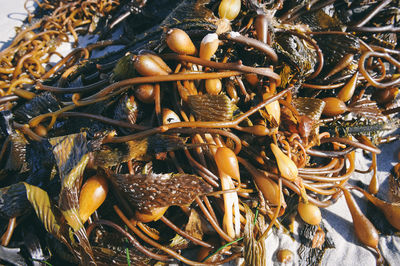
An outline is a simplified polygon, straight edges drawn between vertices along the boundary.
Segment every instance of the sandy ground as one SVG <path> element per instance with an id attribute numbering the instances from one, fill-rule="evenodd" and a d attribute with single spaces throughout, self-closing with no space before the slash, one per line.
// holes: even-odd
<path id="1" fill-rule="evenodd" d="M 10 42 L 15 35 L 15 27 L 21 26 L 23 22 L 27 15 L 27 12 L 24 7 L 25 0 L 0 0 L 1 4 L 0 11 L 0 50 L 1 50 L 8 46 Z M 27 6 L 32 10 L 33 6 L 33 1 L 28 2 Z"/>

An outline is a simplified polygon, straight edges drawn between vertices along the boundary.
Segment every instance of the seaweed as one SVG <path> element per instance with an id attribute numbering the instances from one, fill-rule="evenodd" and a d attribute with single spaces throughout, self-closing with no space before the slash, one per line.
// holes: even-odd
<path id="1" fill-rule="evenodd" d="M 298 249 L 299 261 L 298 260 L 299 265 L 319 265 L 321 261 L 326 250 L 327 249 L 336 248 L 332 238 L 331 238 L 322 221 L 320 227 L 323 231 L 325 235 L 325 240 L 320 247 L 312 248 L 313 240 L 318 230 L 318 226 L 309 225 L 304 223 L 300 230 L 299 237 L 300 235 L 300 241 L 301 245 Z"/>
<path id="2" fill-rule="evenodd" d="M 31 119 L 39 115 L 51 112 L 57 111 L 60 107 L 58 101 L 54 95 L 50 92 L 43 92 L 32 99 L 23 105 L 16 108 L 13 112 L 16 121 L 23 123 L 28 123 L 30 119 Z"/>
<path id="3" fill-rule="evenodd" d="M 315 66 L 317 62 L 316 55 L 315 51 L 307 47 L 300 38 L 289 33 L 283 32 L 277 32 L 275 35 L 275 40 L 274 47 L 279 55 L 283 57 L 284 60 L 290 64 L 290 65 L 295 71 L 299 77 L 305 78 L 313 73 Z"/>
<path id="4" fill-rule="evenodd" d="M 138 173 L 134 175 L 124 174 L 109 174 L 114 182 L 118 185 L 119 189 L 125 193 L 130 203 L 140 211 L 149 212 L 154 208 L 176 205 L 181 206 L 189 206 L 195 197 L 203 195 L 212 191 L 212 187 L 206 183 L 198 176 L 186 174 L 157 174 L 149 172 L 151 173 Z"/>

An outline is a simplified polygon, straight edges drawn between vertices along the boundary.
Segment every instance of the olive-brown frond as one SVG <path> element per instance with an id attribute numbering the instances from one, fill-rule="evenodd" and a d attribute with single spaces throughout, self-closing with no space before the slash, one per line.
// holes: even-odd
<path id="1" fill-rule="evenodd" d="M 117 184 L 120 190 L 124 192 L 132 205 L 140 211 L 148 212 L 155 207 L 162 207 L 176 205 L 182 206 L 191 204 L 194 199 L 198 196 L 206 194 L 212 191 L 212 187 L 196 175 L 184 174 L 157 174 L 153 173 L 145 174 L 138 174 L 133 175 L 125 174 L 116 174 L 112 177 Z"/>

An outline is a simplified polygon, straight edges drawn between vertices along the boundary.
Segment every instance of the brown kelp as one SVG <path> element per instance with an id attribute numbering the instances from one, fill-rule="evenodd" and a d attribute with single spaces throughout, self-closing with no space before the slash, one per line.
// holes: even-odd
<path id="1" fill-rule="evenodd" d="M 24 261 L 51 263 L 142 265 L 178 261 L 190 265 L 217 265 L 242 257 L 248 265 L 267 265 L 267 239 L 271 233 L 292 234 L 294 218 L 302 224 L 300 232 L 299 264 L 316 265 L 322 260 L 325 249 L 336 247 L 324 225 L 321 209 L 330 206 L 343 196 L 350 210 L 359 244 L 371 247 L 379 263 L 383 262 L 378 245 L 379 233 L 355 202 L 351 193 L 358 191 L 384 213 L 389 224 L 398 231 L 397 212 L 398 204 L 381 197 L 377 175 L 379 143 L 398 140 L 398 135 L 384 138 L 382 134 L 399 128 L 396 99 L 400 82 L 397 37 L 399 30 L 398 7 L 395 1 L 326 1 L 186 0 L 182 1 L 104 0 L 35 1 L 38 5 L 9 47 L 0 52 L 0 181 L 0 222 L 1 234 L 0 261 L 19 264 Z M 359 170 L 357 149 L 371 155 L 372 163 L 368 170 Z M 397 201 L 399 195 L 398 166 L 389 180 L 392 199 Z M 67 55 L 60 54 L 56 48 L 71 37 L 75 46 Z M 283 249 L 276 252 L 276 260 L 283 262 L 295 258 L 292 251 Z M 352 178 L 355 171 L 366 175 L 364 187 L 355 187 Z M 93 34 L 98 42 L 79 46 L 79 35 Z M 94 51 L 121 46 L 97 58 Z M 19 241 L 26 233 L 27 228 L 33 228 L 27 241 Z M 61 57 L 56 64 L 48 65 L 52 56 Z M 30 251 L 20 256 L 15 252 L 21 248 Z M 36 241 L 40 234 L 46 236 L 44 241 Z"/>

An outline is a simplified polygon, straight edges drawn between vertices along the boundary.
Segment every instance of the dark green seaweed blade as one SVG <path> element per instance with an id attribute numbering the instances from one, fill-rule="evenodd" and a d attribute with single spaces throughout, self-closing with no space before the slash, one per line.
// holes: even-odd
<path id="1" fill-rule="evenodd" d="M 26 158 L 26 149 L 27 141 L 23 134 L 13 128 L 13 114 L 9 111 L 0 111 L 0 141 L 2 141 L 3 148 L 6 147 L 5 155 L 0 163 L 0 172 L 6 171 L 4 172 L 12 171 L 23 172 L 27 171 Z"/>
<path id="2" fill-rule="evenodd" d="M 189 145 L 185 143 L 185 139 L 181 137 L 173 135 L 166 135 L 156 134 L 148 137 L 148 142 L 147 153 L 153 156 L 163 152 L 174 151 L 188 146 Z"/>
<path id="3" fill-rule="evenodd" d="M 134 56 L 132 53 L 128 52 L 119 60 L 113 70 L 113 77 L 115 81 L 118 81 L 134 77 L 136 73 L 135 69 L 133 65 L 134 60 Z"/>
<path id="4" fill-rule="evenodd" d="M 47 192 L 36 186 L 31 185 L 24 183 L 26 190 L 26 196 L 29 201 L 32 205 L 38 217 L 44 225 L 46 231 L 59 238 L 60 227 L 59 222 L 60 217 L 57 219 L 53 211 L 53 208 L 48 195 Z"/>
<path id="5" fill-rule="evenodd" d="M 157 154 L 184 148 L 186 145 L 183 138 L 175 136 L 156 134 L 146 138 L 129 141 L 125 143 L 110 143 L 105 145 L 99 150 L 93 152 L 94 165 L 98 167 L 110 167 L 132 160 L 141 160 L 145 161 L 150 160 Z"/>
<path id="6" fill-rule="evenodd" d="M 299 18 L 300 21 L 305 24 L 309 26 L 312 31 L 323 31 L 325 30 L 338 31 L 342 30 L 343 25 L 340 20 L 334 17 L 332 17 L 325 13 L 326 12 L 322 10 L 318 10 L 314 12 L 308 12 Z"/>
<path id="7" fill-rule="evenodd" d="M 324 70 L 330 69 L 346 54 L 353 54 L 358 53 L 360 49 L 360 45 L 358 37 L 348 34 L 345 35 L 341 34 L 326 34 L 322 35 L 317 35 L 312 37 L 316 40 L 324 55 L 324 59 L 326 63 L 326 66 L 324 66 Z M 298 21 L 305 24 L 309 26 L 311 31 L 341 31 L 345 28 L 341 21 L 334 16 L 331 17 L 322 10 L 319 10 L 314 12 L 308 12 L 304 15 L 300 17 Z"/>
<path id="8" fill-rule="evenodd" d="M 68 230 L 66 230 L 65 223 L 61 222 L 66 220 L 61 219 L 61 214 L 52 203 L 46 191 L 36 186 L 24 182 L 20 182 L 7 187 L 0 189 L 0 216 L 4 218 L 18 217 L 30 211 L 32 206 L 39 219 L 43 224 L 46 231 L 65 244 L 71 251 L 74 250 L 71 245 L 71 241 Z"/>
<path id="9" fill-rule="evenodd" d="M 102 247 L 93 246 L 94 255 L 98 265 L 102 265 L 106 266 L 113 265 L 128 265 L 127 260 L 127 253 L 126 255 L 127 250 L 126 248 L 122 250 L 116 250 L 108 248 Z M 138 251 L 134 248 L 129 248 L 129 255 L 130 265 L 141 266 L 146 266 L 151 265 L 151 259 Z"/>
<path id="10" fill-rule="evenodd" d="M 393 168 L 391 172 L 392 172 L 390 176 L 389 177 L 389 198 L 391 202 L 393 202 L 400 203 L 400 163 L 397 163 Z"/>
<path id="11" fill-rule="evenodd" d="M 26 123 L 31 119 L 39 115 L 46 113 L 53 112 L 61 108 L 57 100 L 52 93 L 48 92 L 44 92 L 35 97 L 31 100 L 25 104 L 17 108 L 14 112 L 15 120 L 19 122 Z"/>
<path id="12" fill-rule="evenodd" d="M 163 21 L 161 24 L 161 27 L 170 27 L 172 26 L 184 29 L 185 31 L 185 25 L 191 22 L 195 25 L 198 24 L 198 30 L 202 30 L 203 32 L 206 30 L 214 32 L 217 27 L 213 24 L 217 19 L 211 10 L 204 6 L 210 2 L 210 0 L 185 0 L 180 3 Z M 194 29 L 193 25 L 191 28 Z"/>
<path id="13" fill-rule="evenodd" d="M 24 239 L 24 246 L 25 246 L 30 258 L 35 261 L 46 261 L 50 258 L 51 254 L 49 254 L 42 244 L 44 242 L 39 239 L 39 235 L 42 240 L 43 238 L 43 234 L 36 231 L 34 226 L 30 224 L 30 225 L 25 226 L 22 230 L 22 234 Z"/>
<path id="14" fill-rule="evenodd" d="M 51 146 L 47 139 L 40 142 L 36 141 L 30 142 L 26 147 L 26 159 L 30 172 L 26 182 L 30 184 L 45 188 L 47 184 L 51 178 L 51 173 L 55 163 L 54 156 L 52 152 Z"/>
<path id="15" fill-rule="evenodd" d="M 326 229 L 321 221 L 320 228 L 324 231 L 325 235 L 325 240 L 320 248 L 312 248 L 313 239 L 317 231 L 318 226 L 309 225 L 305 223 L 300 232 L 300 240 L 301 244 L 298 249 L 299 261 L 299 265 L 304 266 L 314 266 L 319 265 L 327 248 L 336 248 L 332 238 L 328 234 Z"/>
<path id="16" fill-rule="evenodd" d="M 26 196 L 26 190 L 25 186 L 23 182 L 19 182 L 14 184 L 7 187 L 0 188 L 0 217 L 6 219 L 23 215 L 27 213 L 31 210 L 30 208 L 30 204 Z"/>
<path id="17" fill-rule="evenodd" d="M 8 155 L 8 159 L 6 163 L 5 168 L 7 170 L 22 172 L 24 172 L 27 170 L 26 159 L 26 146 L 28 143 L 24 136 L 21 134 L 17 132 L 13 133 L 9 136 L 10 140 L 10 151 Z"/>
<path id="18" fill-rule="evenodd" d="M 26 189 L 26 197 L 31 204 L 36 214 L 39 219 L 43 224 L 47 232 L 48 232 L 57 239 L 68 247 L 69 250 L 75 254 L 78 259 L 83 259 L 81 255 L 75 251 L 77 249 L 73 247 L 74 241 L 71 240 L 67 226 L 64 218 L 63 220 L 62 215 L 59 211 L 53 204 L 48 196 L 47 192 L 36 186 L 30 185 L 26 183 L 23 183 Z"/>
<path id="19" fill-rule="evenodd" d="M 298 73 L 299 77 L 303 79 L 308 76 L 312 74 L 316 65 L 317 59 L 315 51 L 307 47 L 300 38 L 289 33 L 283 32 L 278 32 L 275 36 L 275 41 L 273 46 L 280 57 L 285 59 L 290 65 Z"/>
<path id="20" fill-rule="evenodd" d="M 91 240 L 93 244 L 93 250 L 94 256 L 98 265 L 127 265 L 127 250 L 129 250 L 129 258 L 131 265 L 151 265 L 151 258 L 142 253 L 132 246 L 128 239 L 122 236 L 121 234 L 114 231 L 110 231 L 97 228 L 97 234 L 91 234 Z M 154 248 L 148 247 L 148 249 L 155 253 L 159 252 Z"/>
<path id="21" fill-rule="evenodd" d="M 14 131 L 12 127 L 13 119 L 13 115 L 10 110 L 6 110 L 4 111 L 0 111 L 0 136 L 1 138 L 5 138 L 9 135 Z"/>
<path id="22" fill-rule="evenodd" d="M 93 156 L 94 166 L 108 168 L 133 159 L 138 160 L 147 160 L 151 158 L 147 153 L 148 143 L 147 138 L 122 143 L 111 143 L 103 145 L 100 150 L 93 151 Z"/>
<path id="23" fill-rule="evenodd" d="M 80 133 L 55 138 L 48 140 L 53 147 L 53 151 L 59 171 L 61 182 L 61 189 L 59 197 L 59 207 L 68 224 L 72 227 L 74 234 L 78 240 L 78 247 L 72 250 L 77 257 L 81 259 L 83 264 L 96 264 L 93 257 L 93 253 L 83 225 L 79 216 L 79 194 L 83 172 L 89 160 L 87 145 L 86 134 Z M 74 243 L 73 239 L 70 240 Z"/>

